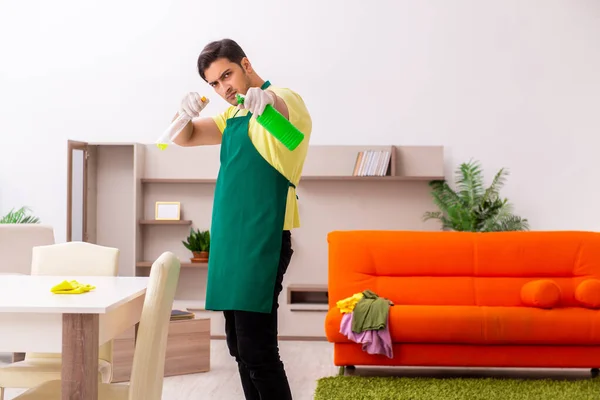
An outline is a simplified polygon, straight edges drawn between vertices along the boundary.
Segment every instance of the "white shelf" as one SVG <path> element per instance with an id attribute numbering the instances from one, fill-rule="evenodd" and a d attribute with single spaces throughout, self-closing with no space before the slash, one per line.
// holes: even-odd
<path id="1" fill-rule="evenodd" d="M 140 220 L 139 223 L 141 225 L 191 225 L 193 221 L 189 220 Z"/>
<path id="2" fill-rule="evenodd" d="M 355 181 L 359 182 L 376 181 L 398 182 L 399 181 L 423 181 L 427 182 L 433 180 L 441 180 L 445 179 L 444 176 L 388 176 L 363 176 L 341 175 L 306 175 L 301 177 L 301 181 Z M 157 184 L 211 184 L 216 182 L 216 179 L 189 179 L 163 178 L 154 179 L 150 178 L 140 180 L 144 184 L 148 184 L 152 183 Z"/>
<path id="3" fill-rule="evenodd" d="M 445 178 L 441 176 L 370 176 L 360 176 L 326 175 L 317 176 L 311 175 L 306 176 L 302 176 L 300 182 L 307 181 L 357 181 L 361 182 L 374 181 L 386 181 L 390 182 L 407 181 L 423 181 L 427 182 L 433 180 L 442 180 Z"/>
<path id="4" fill-rule="evenodd" d="M 158 184 L 179 184 L 194 183 L 198 184 L 203 183 L 216 183 L 216 178 L 202 178 L 198 179 L 192 178 L 187 179 L 171 178 L 142 178 L 140 183 L 147 184 L 153 183 Z"/>

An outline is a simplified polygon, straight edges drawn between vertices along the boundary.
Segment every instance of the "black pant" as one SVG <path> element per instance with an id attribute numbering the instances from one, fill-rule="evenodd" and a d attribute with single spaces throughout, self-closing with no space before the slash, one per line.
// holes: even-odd
<path id="1" fill-rule="evenodd" d="M 292 396 L 284 367 L 279 355 L 277 314 L 278 308 L 278 297 L 282 289 L 282 281 L 293 254 L 290 231 L 283 231 L 282 245 L 271 313 L 262 313 L 242 311 L 225 311 L 225 330 L 230 354 L 236 359 L 246 400 L 291 400 Z"/>

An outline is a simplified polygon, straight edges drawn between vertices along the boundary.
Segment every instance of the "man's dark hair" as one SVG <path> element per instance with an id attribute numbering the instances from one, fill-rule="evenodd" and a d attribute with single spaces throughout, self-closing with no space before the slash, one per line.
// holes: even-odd
<path id="1" fill-rule="evenodd" d="M 234 40 L 228 39 L 223 39 L 218 41 L 214 41 L 205 46 L 198 58 L 197 67 L 200 75 L 206 82 L 205 70 L 215 61 L 220 58 L 226 58 L 231 62 L 235 63 L 241 66 L 241 61 L 246 55 L 240 46 Z"/>

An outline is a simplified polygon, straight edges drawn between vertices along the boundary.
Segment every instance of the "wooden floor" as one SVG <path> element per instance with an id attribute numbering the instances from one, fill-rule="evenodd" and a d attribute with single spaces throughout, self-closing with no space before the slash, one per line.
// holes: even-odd
<path id="1" fill-rule="evenodd" d="M 165 378 L 163 394 L 163 399 L 174 400 L 212 400 L 216 399 L 231 400 L 244 399 L 239 382 L 236 365 L 230 356 L 224 340 L 212 340 L 211 345 L 211 371 L 207 373 Z M 325 342 L 304 342 L 280 341 L 281 355 L 286 367 L 295 400 L 312 400 L 317 380 L 322 377 L 336 375 L 339 369 L 332 365 L 333 353 L 332 344 Z M 369 369 L 359 368 L 355 373 L 362 376 L 374 375 L 451 377 L 455 376 L 536 378 L 581 379 L 589 379 L 590 374 L 589 369 L 566 370 L 532 369 L 518 369 L 424 368 L 405 368 L 393 369 L 373 368 Z M 22 389 L 7 389 L 5 400 L 10 400 L 23 391 Z M 10 354 L 0 354 L 0 365 L 10 362 Z"/>
<path id="2" fill-rule="evenodd" d="M 164 378 L 163 399 L 174 400 L 213 400 L 217 399 L 230 400 L 244 399 L 239 382 L 237 367 L 233 359 L 229 354 L 224 340 L 212 340 L 211 345 L 211 371 L 207 373 Z M 339 370 L 333 366 L 332 344 L 325 342 L 304 342 L 280 341 L 280 347 L 282 360 L 285 364 L 295 400 L 308 400 L 313 399 L 317 379 L 324 376 L 335 375 Z M 17 395 L 25 391 L 21 389 L 7 389 L 5 400 L 11 400 Z M 10 362 L 10 354 L 0 354 L 0 365 Z"/>

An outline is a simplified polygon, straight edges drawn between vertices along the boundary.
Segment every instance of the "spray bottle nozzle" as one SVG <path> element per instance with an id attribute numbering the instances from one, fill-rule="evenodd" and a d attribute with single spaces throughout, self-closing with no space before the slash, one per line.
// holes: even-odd
<path id="1" fill-rule="evenodd" d="M 192 118 L 185 113 L 181 113 L 170 125 L 160 138 L 156 142 L 157 147 L 161 150 L 165 150 L 169 145 L 179 134 L 191 120 Z M 201 103 L 202 101 L 201 109 L 203 109 L 209 102 L 208 98 L 204 96 L 201 96 Z"/>

